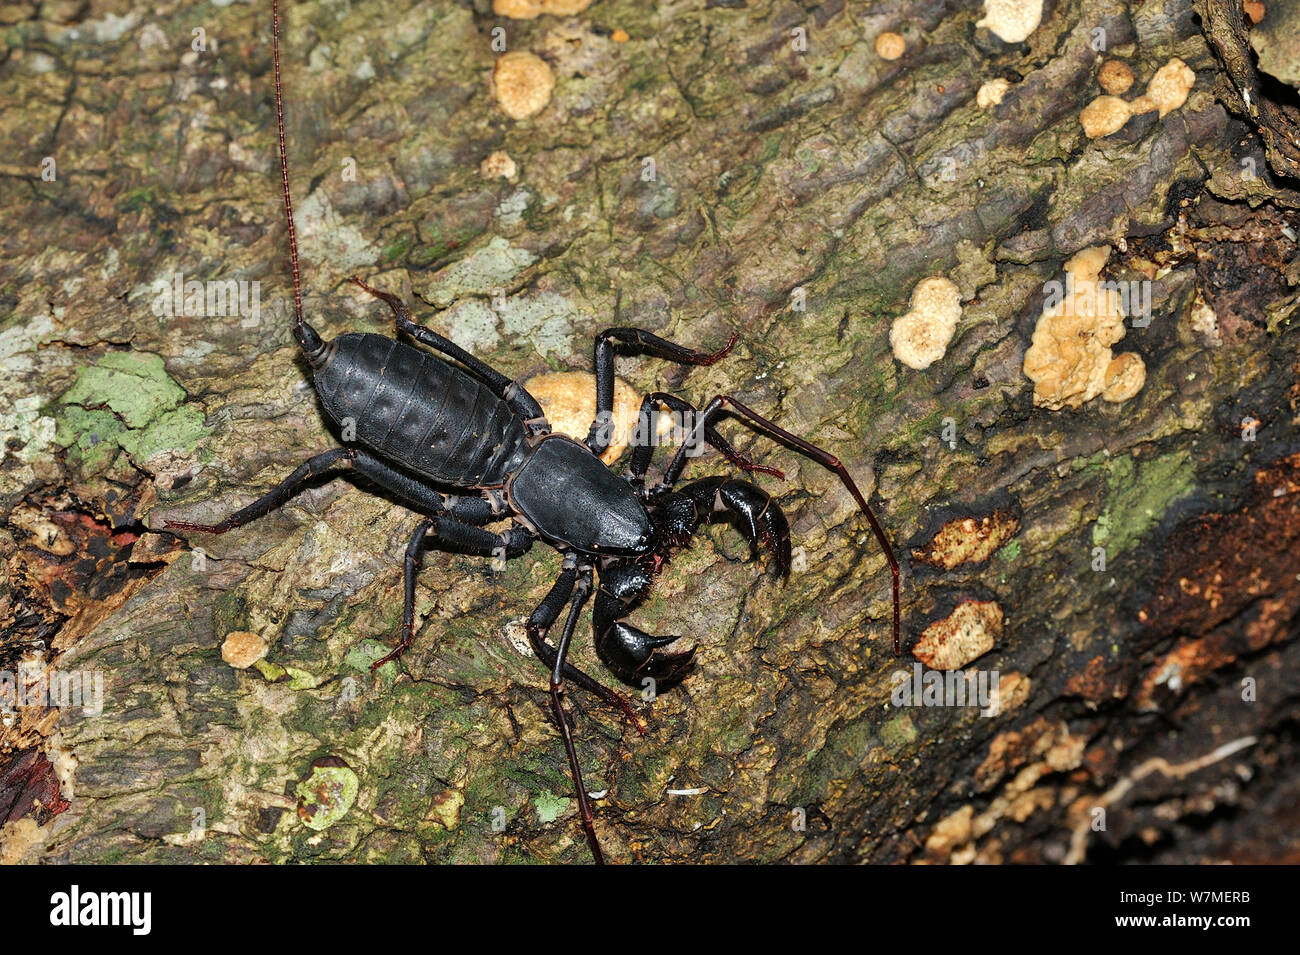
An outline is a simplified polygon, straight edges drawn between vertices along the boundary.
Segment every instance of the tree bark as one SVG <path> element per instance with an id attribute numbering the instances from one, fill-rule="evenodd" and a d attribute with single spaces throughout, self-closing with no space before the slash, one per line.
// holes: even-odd
<path id="1" fill-rule="evenodd" d="M 618 372 L 640 392 L 668 389 L 698 404 L 726 391 L 839 456 L 869 493 L 904 565 L 904 656 L 891 653 L 889 571 L 872 535 L 834 475 L 728 422 L 725 433 L 787 480 L 762 479 L 790 516 L 797 569 L 784 584 L 765 576 L 733 529 L 714 525 L 669 564 L 635 622 L 700 644 L 697 668 L 682 686 L 645 703 L 646 736 L 574 686 L 567 696 L 601 841 L 614 861 L 960 862 L 1296 861 L 1300 671 L 1300 436 L 1297 432 L 1297 189 L 1286 125 L 1297 90 L 1253 72 L 1255 112 L 1242 99 L 1241 11 L 1190 1 L 1051 0 L 1025 43 L 1005 43 L 983 25 L 978 2 L 598 2 L 577 17 L 505 20 L 484 3 L 385 2 L 289 4 L 282 14 L 287 130 L 309 317 L 323 333 L 392 330 L 387 310 L 346 283 L 352 273 L 404 297 L 421 320 L 512 377 L 590 366 L 594 333 L 624 323 L 706 350 L 741 335 L 727 361 L 688 373 L 655 360 L 620 359 Z M 267 518 L 222 537 L 163 532 L 162 519 L 214 520 L 255 498 L 312 455 L 335 446 L 290 335 L 287 247 L 277 179 L 269 3 L 203 7 L 97 1 L 11 5 L 0 38 L 4 139 L 0 281 L 0 508 L 7 595 L 0 599 L 0 666 L 16 672 L 24 660 L 103 680 L 103 711 L 31 708 L 0 732 L 4 858 L 55 862 L 588 861 L 543 671 L 521 642 L 522 623 L 558 574 L 559 558 L 543 545 L 497 572 L 478 559 L 429 552 L 417 586 L 418 638 L 399 666 L 369 673 L 400 619 L 402 552 L 417 515 L 347 480 L 319 483 Z M 1119 349 L 1143 358 L 1146 382 L 1133 399 L 1048 410 L 1022 368 L 1049 286 L 1076 252 L 1109 245 L 1106 279 L 1150 283 L 1150 324 L 1131 322 Z M 1196 74 L 1186 103 L 1090 140 L 1079 123 L 1105 59 L 1126 61 L 1140 91 L 1175 56 Z M 964 311 L 942 359 L 920 371 L 893 360 L 889 331 L 920 279 L 941 274 L 960 288 Z M 998 678 L 998 708 L 895 705 L 922 633 L 960 668 Z M 552 102 L 532 120 L 508 120 L 492 98 L 495 27 L 508 47 L 541 55 L 557 77 Z M 184 282 L 259 282 L 261 315 L 184 315 Z M 240 630 L 271 643 L 262 671 L 223 662 L 222 641 Z M 323 829 L 319 802 L 342 799 L 312 767 L 355 773 L 356 801 Z M 974 601 L 993 648 L 972 658 L 951 632 Z M 518 164 L 515 180 L 485 177 L 479 164 L 498 150 Z M 886 29 L 904 36 L 904 56 L 884 61 L 873 44 Z M 604 679 L 582 623 L 573 660 Z M 996 78 L 1009 84 L 1000 104 L 978 107 L 976 91 Z M 725 473 L 713 455 L 691 473 Z"/>

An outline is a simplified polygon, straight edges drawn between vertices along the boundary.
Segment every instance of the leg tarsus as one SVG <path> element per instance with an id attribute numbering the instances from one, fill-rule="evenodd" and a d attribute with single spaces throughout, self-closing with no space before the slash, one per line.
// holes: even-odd
<path id="1" fill-rule="evenodd" d="M 437 519 L 433 516 L 420 521 L 409 541 L 404 558 L 404 598 L 401 634 L 398 645 L 386 655 L 373 663 L 370 668 L 372 672 L 387 663 L 395 660 L 407 650 L 413 641 L 414 635 L 414 591 L 416 578 L 422 558 L 423 547 L 427 533 L 437 527 Z"/>
<path id="2" fill-rule="evenodd" d="M 328 451 L 313 457 L 296 469 L 273 489 L 253 502 L 230 515 L 216 525 L 209 525 L 184 521 L 164 520 L 163 528 L 215 534 L 221 534 L 244 525 L 283 505 L 295 495 L 307 481 L 323 473 L 340 460 L 346 459 L 350 465 L 356 458 L 357 452 L 353 449 L 342 448 Z"/>
<path id="3" fill-rule="evenodd" d="M 561 634 L 550 679 L 550 694 L 553 712 L 563 739 L 574 785 L 583 827 L 596 864 L 604 865 L 603 855 L 594 827 L 594 820 L 578 760 L 570 726 L 562 702 L 565 661 L 576 621 L 591 592 L 591 567 L 585 567 L 578 570 L 578 577 L 571 596 L 569 613 Z"/>
<path id="4" fill-rule="evenodd" d="M 557 650 L 546 641 L 546 633 L 555 622 L 573 590 L 577 571 L 571 567 L 564 570 L 550 591 L 530 617 L 526 626 L 527 636 L 535 655 L 549 669 L 553 668 L 557 659 Z M 563 675 L 621 712 L 630 724 L 643 736 L 647 731 L 647 723 L 643 716 L 634 709 L 628 699 L 566 661 L 564 667 Z"/>

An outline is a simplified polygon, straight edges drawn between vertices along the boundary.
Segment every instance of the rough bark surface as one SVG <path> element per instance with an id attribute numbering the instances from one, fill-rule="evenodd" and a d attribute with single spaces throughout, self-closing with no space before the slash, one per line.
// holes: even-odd
<path id="1" fill-rule="evenodd" d="M 1026 43 L 1006 44 L 983 27 L 975 0 L 599 2 L 577 17 L 506 21 L 483 3 L 290 3 L 283 14 L 287 121 L 309 314 L 322 331 L 389 331 L 388 311 L 345 282 L 355 272 L 413 302 L 419 318 L 511 376 L 589 367 L 593 333 L 617 322 L 706 349 L 741 334 L 732 358 L 688 375 L 654 360 L 620 360 L 619 371 L 639 390 L 669 389 L 698 402 L 726 390 L 840 456 L 868 490 L 903 559 L 905 647 L 966 600 L 997 605 L 1002 629 L 970 668 L 1000 673 L 1001 709 L 892 706 L 893 674 L 914 662 L 890 653 L 888 568 L 835 477 L 730 423 L 725 430 L 787 481 L 766 480 L 790 515 L 799 563 L 787 584 L 763 575 L 732 528 L 711 527 L 669 566 L 636 622 L 699 642 L 697 671 L 649 705 L 646 737 L 575 688 L 568 696 L 602 841 L 615 861 L 1297 861 L 1300 579 L 1296 188 L 1264 155 L 1295 149 L 1224 108 L 1223 71 L 1191 0 L 1051 0 Z M 523 621 L 555 579 L 559 558 L 542 545 L 497 573 L 480 560 L 430 552 L 418 585 L 419 639 L 400 665 L 369 674 L 401 615 L 401 555 L 416 515 L 345 480 L 319 484 L 270 517 L 220 538 L 157 532 L 166 515 L 206 521 L 247 503 L 311 455 L 334 446 L 288 331 L 286 247 L 275 165 L 269 4 L 67 2 L 9 4 L 0 17 L 0 138 L 0 375 L 3 669 L 33 660 L 104 678 L 103 713 L 25 711 L 2 729 L 3 859 L 34 861 L 586 861 L 542 667 L 519 648 Z M 1036 407 L 1022 365 L 1048 284 L 1079 249 L 1106 244 L 1112 280 L 1152 280 L 1152 319 L 1123 338 L 1148 369 L 1136 398 L 1057 411 Z M 1145 112 L 1108 138 L 1086 139 L 1078 119 L 1106 57 L 1128 61 L 1141 87 L 1174 56 L 1197 74 L 1187 103 L 1164 116 Z M 893 360 L 888 331 L 922 277 L 948 275 L 966 304 L 946 356 L 921 372 Z M 507 120 L 491 96 L 494 29 L 552 65 L 555 97 L 533 120 Z M 261 318 L 158 315 L 156 282 L 260 281 Z M 266 671 L 232 669 L 219 650 L 232 631 L 256 632 L 271 642 Z M 355 772 L 356 802 L 324 830 L 313 803 L 342 794 L 341 763 Z M 948 522 L 976 561 L 946 561 L 932 540 Z M 498 149 L 518 163 L 517 181 L 484 178 L 480 162 Z M 884 29 L 906 38 L 903 57 L 882 61 L 872 44 Z M 1000 105 L 977 107 L 976 90 L 999 77 L 1010 84 Z M 583 624 L 574 659 L 600 674 Z M 1295 89 L 1269 84 L 1282 110 Z"/>

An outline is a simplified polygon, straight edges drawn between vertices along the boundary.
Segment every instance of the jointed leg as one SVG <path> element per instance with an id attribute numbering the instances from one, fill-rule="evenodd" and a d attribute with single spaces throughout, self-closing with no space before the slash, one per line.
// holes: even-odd
<path id="1" fill-rule="evenodd" d="M 530 644 L 535 654 L 548 669 L 553 669 L 558 659 L 558 651 L 546 641 L 546 635 L 572 594 L 577 578 L 576 562 L 571 554 L 566 559 L 564 569 L 551 590 L 529 618 L 526 629 Z M 622 712 L 631 724 L 644 736 L 646 728 L 645 721 L 633 708 L 626 697 L 604 686 L 595 679 L 571 664 L 564 662 L 563 675 Z"/>
<path id="2" fill-rule="evenodd" d="M 634 354 L 644 354 L 686 365 L 703 366 L 711 365 L 727 355 L 738 338 L 734 332 L 726 346 L 717 352 L 709 353 L 695 351 L 639 329 L 623 327 L 608 328 L 597 335 L 595 341 L 595 367 L 597 382 L 597 416 L 584 443 L 598 457 L 609 447 L 612 437 L 611 433 L 614 390 L 614 344 L 626 347 Z"/>
<path id="3" fill-rule="evenodd" d="M 401 635 L 398 644 L 390 653 L 370 665 L 373 670 L 397 658 L 409 648 L 414 636 L 415 583 L 422 560 L 426 537 L 432 531 L 435 542 L 445 545 L 462 552 L 484 556 L 501 555 L 507 559 L 518 556 L 529 549 L 533 541 L 531 533 L 517 525 L 500 534 L 494 534 L 486 530 L 460 523 L 445 514 L 436 514 L 423 520 L 416 528 L 408 544 L 404 562 L 404 599 Z"/>
<path id="4" fill-rule="evenodd" d="M 673 395 L 666 393 L 651 393 L 643 399 L 637 427 L 637 440 L 634 445 L 630 471 L 635 484 L 642 484 L 652 458 L 658 432 L 655 418 L 658 404 L 666 406 L 679 415 L 684 426 L 693 426 L 699 414 L 691 404 Z M 779 469 L 756 464 L 736 449 L 711 425 L 707 425 L 704 430 L 705 440 L 736 466 L 747 472 L 761 472 L 783 479 L 784 475 Z"/>
<path id="5" fill-rule="evenodd" d="M 696 425 L 696 440 L 713 419 L 726 410 L 731 410 L 745 418 L 771 437 L 836 473 L 865 515 L 885 554 L 892 576 L 893 612 L 893 638 L 895 654 L 901 653 L 900 624 L 900 569 L 887 536 L 846 468 L 836 457 L 775 424 L 733 397 L 725 394 L 716 396 L 706 405 Z M 689 444 L 684 444 L 675 454 L 665 473 L 664 484 L 669 487 L 677 480 L 686 464 L 685 452 Z"/>
<path id="6" fill-rule="evenodd" d="M 604 864 L 603 856 L 594 828 L 593 817 L 578 761 L 570 727 L 562 703 L 565 660 L 577 619 L 591 592 L 591 567 L 579 568 L 578 575 L 572 594 L 569 613 L 561 634 L 550 679 L 550 692 L 553 712 L 564 742 L 574 784 L 583 826 L 596 863 L 600 865 Z"/>
<path id="7" fill-rule="evenodd" d="M 373 288 L 357 277 L 350 280 L 359 287 L 388 304 L 394 314 L 396 331 L 407 335 L 430 348 L 456 360 L 489 385 L 497 395 L 507 402 L 514 411 L 529 421 L 544 421 L 544 412 L 534 398 L 521 387 L 445 337 L 413 321 L 409 308 L 396 295 Z"/>
<path id="8" fill-rule="evenodd" d="M 356 471 L 389 492 L 417 512 L 428 514 L 446 513 L 459 522 L 479 526 L 508 516 L 506 509 L 495 500 L 477 496 L 466 497 L 446 495 L 427 484 L 391 466 L 376 456 L 360 449 L 354 449 L 354 464 Z M 495 490 L 483 493 L 495 495 Z"/>
<path id="9" fill-rule="evenodd" d="M 244 525 L 280 507 L 300 491 L 307 481 L 326 472 L 332 465 L 340 461 L 345 461 L 351 466 L 359 453 L 353 449 L 334 449 L 313 457 L 299 467 L 268 493 L 214 525 L 168 520 L 164 521 L 164 528 L 221 534 Z"/>
<path id="10" fill-rule="evenodd" d="M 444 496 L 443 502 L 445 510 L 458 521 L 475 526 L 479 526 L 503 519 L 509 515 L 503 507 L 498 507 L 495 502 L 485 497 Z"/>

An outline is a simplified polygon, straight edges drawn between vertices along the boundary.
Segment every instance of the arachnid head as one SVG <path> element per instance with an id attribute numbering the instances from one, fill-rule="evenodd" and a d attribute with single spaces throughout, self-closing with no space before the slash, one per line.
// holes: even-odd
<path id="1" fill-rule="evenodd" d="M 652 520 L 631 486 L 612 472 L 584 445 L 561 434 L 550 434 L 539 441 L 505 487 L 510 507 L 546 539 L 590 554 L 635 557 L 652 551 L 656 540 Z"/>

